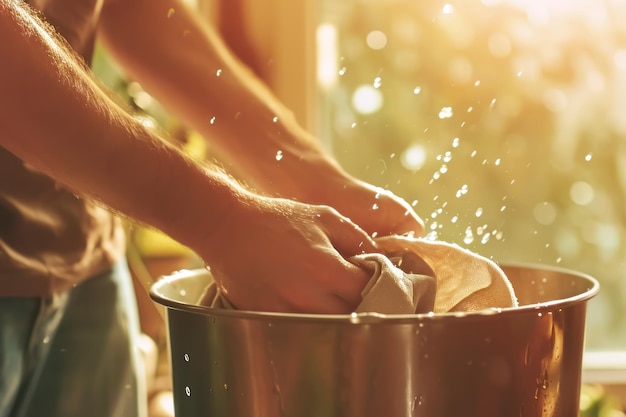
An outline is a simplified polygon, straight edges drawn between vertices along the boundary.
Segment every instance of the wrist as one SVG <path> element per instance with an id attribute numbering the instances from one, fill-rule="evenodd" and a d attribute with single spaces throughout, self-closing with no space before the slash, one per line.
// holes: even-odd
<path id="1" fill-rule="evenodd" d="M 166 223 L 162 226 L 162 230 L 191 249 L 204 259 L 204 250 L 211 241 L 215 240 L 214 231 L 233 208 L 236 205 L 240 203 L 242 193 L 246 192 L 236 181 L 218 169 L 213 167 L 191 166 L 192 172 L 183 181 L 179 181 L 171 185 L 174 197 L 170 204 L 175 206 L 162 211 L 172 213 Z"/>

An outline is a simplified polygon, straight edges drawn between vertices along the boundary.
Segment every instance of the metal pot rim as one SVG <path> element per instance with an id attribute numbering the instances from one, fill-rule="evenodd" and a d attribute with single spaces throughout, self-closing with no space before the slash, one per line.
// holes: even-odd
<path id="1" fill-rule="evenodd" d="M 589 285 L 585 291 L 570 297 L 539 303 L 507 308 L 496 308 L 467 312 L 455 312 L 387 315 L 378 313 L 322 314 L 288 313 L 226 309 L 220 309 L 184 303 L 167 297 L 161 292 L 162 288 L 175 280 L 190 276 L 195 276 L 202 272 L 209 273 L 209 269 L 187 270 L 181 270 L 161 278 L 151 287 L 150 294 L 152 300 L 170 309 L 208 316 L 215 316 L 276 321 L 285 320 L 303 322 L 310 322 L 368 324 L 384 322 L 395 323 L 412 323 L 426 321 L 460 319 L 482 318 L 504 314 L 508 316 L 531 313 L 536 314 L 546 311 L 561 309 L 584 302 L 592 298 L 598 293 L 600 286 L 598 281 L 590 275 L 581 272 L 559 267 L 525 263 L 501 263 L 502 268 L 517 268 L 536 269 L 548 272 L 572 275 L 587 281 Z"/>

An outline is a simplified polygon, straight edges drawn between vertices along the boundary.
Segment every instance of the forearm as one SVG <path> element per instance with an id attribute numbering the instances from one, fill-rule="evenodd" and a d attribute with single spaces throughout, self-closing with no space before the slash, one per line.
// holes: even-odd
<path id="1" fill-rule="evenodd" d="M 211 222 L 219 219 L 236 198 L 237 190 L 226 176 L 195 165 L 171 145 L 139 123 L 106 95 L 90 77 L 88 71 L 19 2 L 1 1 L 0 6 L 0 96 L 0 144 L 35 168 L 45 172 L 80 194 L 99 200 L 110 207 L 138 220 L 159 228 L 184 243 L 197 247 L 207 237 Z M 205 219 L 205 232 L 197 224 L 197 219 Z"/>
<path id="2" fill-rule="evenodd" d="M 272 93 L 229 53 L 213 30 L 202 21 L 173 0 L 129 0 L 125 1 L 111 1 L 105 6 L 101 28 L 106 44 L 115 56 L 145 88 L 189 125 L 211 140 L 212 147 L 216 153 L 255 186 L 278 195 L 316 202 L 301 194 L 306 190 L 311 194 L 321 175 L 342 176 L 343 172 L 336 162 L 323 152 L 317 140 L 303 130 L 291 113 L 274 97 Z M 302 185 L 317 177 L 314 184 Z M 311 172 L 312 167 L 320 167 L 319 172 Z"/>
<path id="3" fill-rule="evenodd" d="M 412 232 L 421 234 L 423 226 L 420 219 L 406 202 L 372 185 L 362 182 L 345 172 L 333 158 L 323 150 L 317 140 L 300 126 L 292 115 L 261 82 L 229 53 L 214 31 L 175 0 L 108 0 L 103 9 L 102 33 L 106 43 L 119 61 L 147 90 L 185 122 L 208 138 L 213 150 L 228 164 L 228 168 L 240 175 L 258 190 L 267 194 L 314 204 L 331 206 L 348 216 L 370 233 L 384 234 Z"/>

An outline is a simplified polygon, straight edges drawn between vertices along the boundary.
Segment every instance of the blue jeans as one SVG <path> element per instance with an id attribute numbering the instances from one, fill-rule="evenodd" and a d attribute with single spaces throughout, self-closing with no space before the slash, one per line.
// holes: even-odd
<path id="1" fill-rule="evenodd" d="M 145 376 L 138 349 L 139 325 L 135 296 L 129 271 L 125 261 L 119 263 L 109 271 L 87 280 L 66 293 L 48 299 L 0 297 L 0 417 L 143 417 L 147 416 L 146 407 Z"/>

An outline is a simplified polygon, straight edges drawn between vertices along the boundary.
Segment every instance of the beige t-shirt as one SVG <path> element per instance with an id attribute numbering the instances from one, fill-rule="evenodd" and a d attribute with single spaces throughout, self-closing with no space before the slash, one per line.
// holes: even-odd
<path id="1" fill-rule="evenodd" d="M 0 146 L 0 296 L 42 296 L 69 288 L 87 278 L 110 268 L 124 253 L 124 232 L 118 219 L 105 209 L 94 203 L 77 197 L 48 177 L 34 170 Z M 77 51 L 89 62 L 93 48 L 94 34 L 103 0 L 34 0 L 30 3 L 40 10 Z"/>

